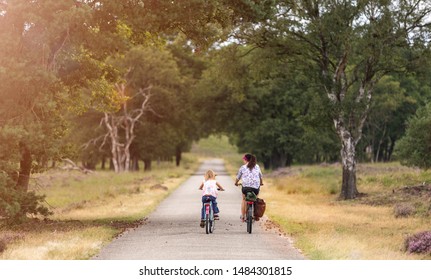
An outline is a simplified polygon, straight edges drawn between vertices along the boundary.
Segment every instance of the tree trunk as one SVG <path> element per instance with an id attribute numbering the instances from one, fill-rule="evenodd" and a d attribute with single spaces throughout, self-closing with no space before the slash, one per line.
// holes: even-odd
<path id="1" fill-rule="evenodd" d="M 147 110 L 153 111 L 147 107 L 151 94 L 149 91 L 151 87 L 144 89 L 139 89 L 139 93 L 144 99 L 141 104 L 140 108 L 129 111 L 126 100 L 122 105 L 121 113 L 109 113 L 105 112 L 102 120 L 108 131 L 105 136 L 105 140 L 108 136 L 111 141 L 111 152 L 114 168 L 116 173 L 127 171 L 130 171 L 132 162 L 130 148 L 135 138 L 135 125 Z M 122 97 L 126 97 L 126 84 L 116 84 L 117 91 Z M 105 143 L 104 140 L 102 147 Z"/>
<path id="2" fill-rule="evenodd" d="M 268 170 L 269 168 L 270 170 L 271 166 L 270 161 L 271 163 L 270 159 L 265 159 L 263 162 L 264 168 Z"/>
<path id="3" fill-rule="evenodd" d="M 144 171 L 151 171 L 151 161 L 152 163 L 151 159 L 145 159 L 143 160 L 144 162 Z"/>
<path id="4" fill-rule="evenodd" d="M 289 167 L 291 166 L 293 162 L 293 158 L 291 154 L 288 153 L 287 156 L 286 163 L 285 161 L 285 166 Z"/>
<path id="5" fill-rule="evenodd" d="M 395 146 L 396 138 L 394 138 L 390 137 L 391 142 L 388 153 L 388 161 L 391 161 L 392 156 L 393 152 Z"/>
<path id="6" fill-rule="evenodd" d="M 340 198 L 345 199 L 354 199 L 359 193 L 356 186 L 356 157 L 355 152 L 356 148 L 354 139 L 349 135 L 351 134 L 345 131 L 342 140 L 342 144 L 341 155 L 343 172 L 342 177 L 342 187 L 341 191 Z"/>
<path id="7" fill-rule="evenodd" d="M 24 192 L 28 192 L 28 188 L 31 170 L 32 163 L 32 159 L 30 151 L 27 146 L 27 145 L 21 142 L 19 144 L 21 155 L 20 165 L 20 169 L 18 177 L 16 186 L 17 190 Z"/>
<path id="8" fill-rule="evenodd" d="M 133 156 L 132 161 L 132 171 L 139 171 L 139 157 L 137 156 Z"/>
<path id="9" fill-rule="evenodd" d="M 178 145 L 176 148 L 176 166 L 180 166 L 180 162 L 182 157 L 182 152 L 180 147 Z"/>
<path id="10" fill-rule="evenodd" d="M 124 153 L 125 153 L 124 170 L 125 171 L 130 171 L 130 163 L 131 161 L 130 152 L 128 148 L 126 149 L 125 149 Z"/>
<path id="11" fill-rule="evenodd" d="M 104 155 L 102 158 L 101 167 L 101 169 L 104 170 L 106 169 L 106 159 Z"/>
<path id="12" fill-rule="evenodd" d="M 382 145 L 383 145 L 386 132 L 386 126 L 385 124 L 381 139 L 379 140 L 378 147 L 375 157 L 375 162 L 379 162 L 382 161 L 381 151 Z M 384 162 L 384 159 L 383 160 Z"/>
<path id="13" fill-rule="evenodd" d="M 271 157 L 271 166 L 274 170 L 275 169 L 282 167 L 285 167 L 286 165 L 287 160 L 287 156 L 286 154 L 282 154 L 276 151 L 273 151 Z"/>

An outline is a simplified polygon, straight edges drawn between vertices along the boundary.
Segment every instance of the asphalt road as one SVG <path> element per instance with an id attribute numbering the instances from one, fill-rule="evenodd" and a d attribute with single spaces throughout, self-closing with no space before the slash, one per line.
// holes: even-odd
<path id="1" fill-rule="evenodd" d="M 240 213 L 241 193 L 238 187 L 234 186 L 233 178 L 227 174 L 222 160 L 215 159 L 204 162 L 196 173 L 194 174 L 158 206 L 143 225 L 135 229 L 127 231 L 101 250 L 93 259 L 106 260 L 244 260 L 272 260 L 305 259 L 292 245 L 290 240 L 282 235 L 276 230 L 268 230 L 264 219 L 254 223 L 253 234 L 246 233 L 246 224 L 239 221 Z M 217 180 L 227 191 L 219 192 L 218 203 L 220 211 L 220 220 L 216 222 L 214 234 L 206 234 L 204 229 L 200 227 L 201 192 L 198 188 L 203 179 L 203 174 L 208 169 L 213 169 L 217 174 Z"/>

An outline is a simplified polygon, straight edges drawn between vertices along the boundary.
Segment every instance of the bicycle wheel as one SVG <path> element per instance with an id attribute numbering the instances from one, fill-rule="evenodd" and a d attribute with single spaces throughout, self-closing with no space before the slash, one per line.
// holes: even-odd
<path id="1" fill-rule="evenodd" d="M 209 215 L 206 215 L 205 218 L 205 224 L 206 234 L 209 234 L 211 229 L 210 220 Z"/>
<path id="2" fill-rule="evenodd" d="M 212 208 L 211 212 L 210 217 L 211 228 L 210 226 L 211 231 L 209 232 L 213 233 L 215 228 L 215 223 L 214 212 Z"/>
<path id="3" fill-rule="evenodd" d="M 215 222 L 213 218 L 209 220 L 209 224 L 210 224 L 209 228 L 209 232 L 212 233 L 214 232 L 215 224 Z"/>
<path id="4" fill-rule="evenodd" d="M 252 205 L 249 204 L 247 210 L 247 231 L 250 235 L 252 232 L 252 222 L 253 212 Z"/>

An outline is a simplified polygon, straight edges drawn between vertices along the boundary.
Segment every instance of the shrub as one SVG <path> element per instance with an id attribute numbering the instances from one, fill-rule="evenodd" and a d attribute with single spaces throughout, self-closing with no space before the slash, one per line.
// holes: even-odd
<path id="1" fill-rule="evenodd" d="M 14 188 L 9 186 L 0 186 L 0 216 L 6 219 L 6 223 L 19 223 L 25 220 L 27 214 L 34 215 L 40 215 L 47 216 L 52 214 L 49 209 L 41 204 L 44 202 L 45 196 L 37 195 L 33 192 L 25 192 L 25 193 L 18 191 Z"/>
<path id="2" fill-rule="evenodd" d="M 419 254 L 426 253 L 431 253 L 431 231 L 424 231 L 411 236 L 407 237 L 405 241 L 405 250 L 409 253 L 415 253 Z"/>
<path id="3" fill-rule="evenodd" d="M 5 241 L 4 241 L 0 239 L 0 253 L 1 253 L 6 250 L 6 245 Z"/>
<path id="4" fill-rule="evenodd" d="M 410 204 L 396 204 L 394 207 L 394 214 L 396 218 L 408 217 L 409 216 L 413 215 L 416 211 L 415 212 L 415 207 Z"/>
<path id="5" fill-rule="evenodd" d="M 24 234 L 20 233 L 16 234 L 17 233 L 9 233 L 7 232 L 0 235 L 0 254 L 6 250 L 8 244 L 13 242 L 24 238 Z"/>

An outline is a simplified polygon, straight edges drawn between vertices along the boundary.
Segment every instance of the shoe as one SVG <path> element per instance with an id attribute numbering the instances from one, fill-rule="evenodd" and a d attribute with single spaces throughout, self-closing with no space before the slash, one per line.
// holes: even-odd
<path id="1" fill-rule="evenodd" d="M 259 221 L 261 219 L 259 217 L 255 216 L 254 219 L 255 221 Z"/>
<path id="2" fill-rule="evenodd" d="M 217 214 L 214 215 L 214 220 L 219 220 L 219 215 Z"/>
<path id="3" fill-rule="evenodd" d="M 201 220 L 200 225 L 201 228 L 204 228 L 205 224 L 205 221 L 203 220 Z"/>
<path id="4" fill-rule="evenodd" d="M 245 222 L 245 217 L 241 215 L 240 218 L 241 221 L 244 222 Z"/>

